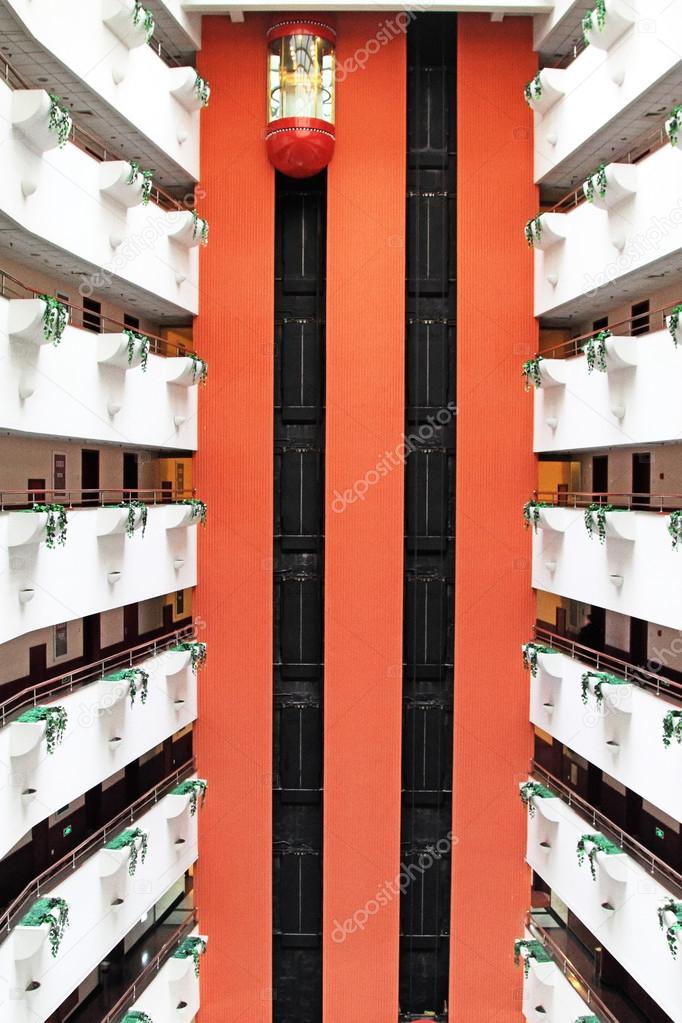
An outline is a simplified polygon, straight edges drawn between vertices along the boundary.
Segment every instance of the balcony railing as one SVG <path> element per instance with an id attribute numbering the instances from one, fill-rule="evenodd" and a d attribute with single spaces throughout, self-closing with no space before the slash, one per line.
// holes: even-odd
<path id="1" fill-rule="evenodd" d="M 534 491 L 534 499 L 552 506 L 576 509 L 585 509 L 592 505 L 613 505 L 616 510 L 644 511 L 665 514 L 682 508 L 682 494 L 666 494 L 602 492 L 544 491 Z"/>
<path id="2" fill-rule="evenodd" d="M 657 308 L 646 313 L 640 313 L 611 323 L 602 330 L 608 330 L 615 336 L 632 337 L 632 328 L 638 328 L 641 332 L 642 321 L 647 320 L 647 331 L 636 335 L 638 340 L 642 340 L 646 336 L 662 330 L 667 330 L 666 318 L 674 308 L 682 303 L 678 301 Z M 593 338 L 600 332 L 593 329 L 586 333 L 547 348 L 543 348 L 537 353 L 544 358 L 563 359 L 575 357 L 582 354 L 582 349 L 589 339 Z"/>
<path id="3" fill-rule="evenodd" d="M 101 659 L 31 686 L 12 696 L 0 704 L 0 727 L 4 727 L 12 718 L 26 708 L 41 705 L 47 701 L 69 694 L 114 672 L 134 667 L 140 662 L 163 652 L 180 643 L 192 640 L 194 636 L 194 625 L 189 625 L 165 637 L 137 645 L 127 650 Z"/>
<path id="4" fill-rule="evenodd" d="M 196 355 L 191 347 L 170 341 L 140 328 L 133 328 L 121 320 L 87 310 L 83 307 L 61 299 L 61 303 L 68 311 L 68 325 L 85 330 L 96 335 L 104 333 L 119 333 L 125 330 L 132 330 L 148 338 L 150 342 L 149 352 L 164 357 Z M 22 283 L 12 275 L 0 268 L 0 296 L 9 300 L 16 299 L 33 299 L 44 292 Z M 98 329 L 93 329 L 96 323 Z"/>
<path id="5" fill-rule="evenodd" d="M 571 639 L 535 625 L 534 630 L 534 637 L 543 644 L 558 650 L 575 660 L 581 661 L 600 670 L 605 670 L 654 693 L 658 696 L 666 696 L 682 702 L 682 684 L 659 675 L 643 667 L 637 666 L 609 654 L 591 649 Z"/>
<path id="6" fill-rule="evenodd" d="M 682 894 L 682 877 L 677 871 L 651 852 L 646 847 L 630 836 L 626 832 L 535 761 L 531 761 L 531 772 L 537 780 L 550 789 L 591 826 L 594 830 L 607 835 L 626 853 L 647 870 L 649 874 L 678 897 Z"/>
<path id="7" fill-rule="evenodd" d="M 40 898 L 48 887 L 52 887 L 74 872 L 93 852 L 101 848 L 122 830 L 154 805 L 182 781 L 194 772 L 195 766 L 193 757 L 178 768 L 69 853 L 51 865 L 37 878 L 32 881 L 10 905 L 0 917 L 0 933 L 8 933 L 25 912 L 29 904 Z"/>
<path id="8" fill-rule="evenodd" d="M 533 917 L 532 913 L 528 913 L 526 919 L 526 926 L 535 939 L 539 940 L 551 955 L 554 961 L 568 981 L 593 1012 L 604 1023 L 622 1023 L 608 1008 L 599 996 L 594 991 L 586 980 L 567 955 L 551 937 L 551 933 L 543 928 Z"/>

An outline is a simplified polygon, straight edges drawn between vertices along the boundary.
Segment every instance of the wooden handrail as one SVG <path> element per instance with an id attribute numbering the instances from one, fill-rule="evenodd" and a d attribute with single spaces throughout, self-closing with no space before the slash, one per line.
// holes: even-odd
<path id="1" fill-rule="evenodd" d="M 583 510 L 593 504 L 598 505 L 614 504 L 616 510 L 626 510 L 652 512 L 665 514 L 682 508 L 682 494 L 657 494 L 606 492 L 548 491 L 534 491 L 534 499 L 553 507 Z"/>
<path id="2" fill-rule="evenodd" d="M 610 324 L 602 330 L 611 332 L 615 336 L 630 336 L 625 333 L 619 334 L 618 328 L 626 326 L 630 327 L 634 324 L 640 324 L 644 319 L 648 319 L 650 326 L 653 319 L 660 315 L 661 321 L 661 327 L 654 330 L 649 330 L 644 334 L 637 335 L 637 340 L 652 335 L 667 328 L 665 321 L 665 316 L 682 303 L 682 299 L 681 302 L 670 303 L 647 312 L 633 315 Z M 556 358 L 560 359 L 574 357 L 582 354 L 582 346 L 592 338 L 596 337 L 600 331 L 594 329 L 586 333 L 535 353 L 543 358 Z"/>
<path id="3" fill-rule="evenodd" d="M 114 506 L 133 500 L 149 505 L 164 505 L 175 502 L 195 498 L 197 492 L 193 489 L 147 489 L 111 488 L 69 489 L 32 488 L 25 490 L 0 490 L 0 512 L 31 509 L 35 503 L 58 503 L 69 509 Z M 35 495 L 40 495 L 40 501 Z"/>

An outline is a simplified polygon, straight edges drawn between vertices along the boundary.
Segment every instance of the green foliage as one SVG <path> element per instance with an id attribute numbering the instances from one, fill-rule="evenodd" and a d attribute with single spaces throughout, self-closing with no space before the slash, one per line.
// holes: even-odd
<path id="1" fill-rule="evenodd" d="M 526 240 L 529 247 L 533 247 L 535 243 L 540 241 L 542 236 L 542 228 L 541 213 L 539 213 L 534 217 L 527 221 L 524 231 Z"/>
<path id="2" fill-rule="evenodd" d="M 199 236 L 202 245 L 207 245 L 208 241 L 209 227 L 208 223 L 204 220 L 200 218 L 196 209 L 191 210 L 193 228 L 192 226 L 192 239 L 195 240 Z"/>
<path id="3" fill-rule="evenodd" d="M 680 129 L 682 125 L 682 106 L 676 105 L 672 110 L 666 123 L 666 130 L 671 146 L 677 146 Z"/>
<path id="4" fill-rule="evenodd" d="M 67 514 L 64 506 L 57 503 L 42 504 L 44 503 L 34 503 L 31 510 L 35 513 L 47 514 L 46 531 L 46 547 L 52 551 L 57 545 L 64 546 L 67 536 Z"/>
<path id="5" fill-rule="evenodd" d="M 200 76 L 198 72 L 197 72 L 194 85 L 195 93 L 201 104 L 204 108 L 208 106 L 210 95 L 210 85 L 208 81 Z"/>
<path id="6" fill-rule="evenodd" d="M 129 1010 L 123 1018 L 121 1023 L 154 1023 L 151 1017 L 145 1012 L 138 1010 Z"/>
<path id="7" fill-rule="evenodd" d="M 59 148 L 63 148 L 68 140 L 72 125 L 72 118 L 66 106 L 61 103 L 60 97 L 53 93 L 49 93 L 50 105 L 48 124 L 48 128 L 52 133 L 57 135 Z"/>
<path id="8" fill-rule="evenodd" d="M 146 530 L 148 515 L 148 507 L 144 502 L 138 499 L 122 500 L 117 507 L 127 508 L 128 512 L 126 524 L 126 536 L 130 539 L 134 536 L 135 530 L 136 514 L 139 510 L 141 519 L 141 534 L 143 539 Z"/>
<path id="9" fill-rule="evenodd" d="M 606 342 L 612 335 L 611 330 L 601 330 L 587 340 L 582 349 L 587 358 L 588 372 L 591 373 L 595 368 L 601 372 L 607 372 L 606 353 Z"/>
<path id="10" fill-rule="evenodd" d="M 534 798 L 556 798 L 555 794 L 550 790 L 538 782 L 529 781 L 520 787 L 520 797 L 523 804 L 527 807 L 530 819 L 534 819 L 536 812 L 536 808 L 534 802 Z"/>
<path id="11" fill-rule="evenodd" d="M 665 931 L 669 949 L 674 959 L 677 958 L 678 948 L 678 935 L 682 930 L 682 902 L 677 901 L 673 898 L 669 896 L 657 910 L 658 920 L 660 928 Z M 664 915 L 666 911 L 674 914 L 676 918 L 676 922 L 667 927 Z"/>
<path id="12" fill-rule="evenodd" d="M 545 507 L 551 507 L 551 503 L 539 501 L 532 499 L 527 502 L 524 506 L 523 511 L 524 525 L 526 529 L 532 526 L 535 532 L 537 532 L 539 521 L 539 509 Z"/>
<path id="13" fill-rule="evenodd" d="M 527 979 L 529 974 L 531 959 L 538 963 L 547 963 L 553 961 L 551 956 L 542 943 L 536 940 L 526 939 L 518 939 L 514 945 L 514 964 L 518 966 L 523 958 L 524 977 Z M 526 953 L 522 958 L 522 952 Z"/>
<path id="14" fill-rule="evenodd" d="M 199 499 L 193 498 L 181 499 L 177 501 L 178 504 L 183 505 L 188 505 L 192 507 L 192 519 L 194 520 L 198 519 L 201 525 L 205 526 L 207 515 L 207 507 L 206 503 Z"/>
<path id="15" fill-rule="evenodd" d="M 609 673 L 592 670 L 584 671 L 581 677 L 581 700 L 584 705 L 588 704 L 589 682 L 590 678 L 596 679 L 594 687 L 594 692 L 598 707 L 601 707 L 604 697 L 602 688 L 604 684 L 617 686 L 630 684 L 624 679 Z"/>
<path id="16" fill-rule="evenodd" d="M 667 750 L 670 746 L 674 738 L 678 744 L 682 744 L 682 711 L 678 710 L 668 711 L 664 718 L 663 725 L 663 744 Z"/>
<path id="17" fill-rule="evenodd" d="M 146 372 L 149 352 L 151 342 L 148 337 L 129 328 L 124 328 L 123 332 L 128 338 L 127 348 L 128 360 L 128 364 L 132 366 L 136 343 L 140 342 L 141 348 L 141 367 L 143 372 Z"/>
<path id="18" fill-rule="evenodd" d="M 58 953 L 60 944 L 65 930 L 69 923 L 69 910 L 67 902 L 63 899 L 58 897 L 45 897 L 37 900 L 29 911 L 19 920 L 20 926 L 31 927 L 39 927 L 45 924 L 49 925 L 48 939 L 50 943 L 52 956 L 56 957 Z"/>
<path id="19" fill-rule="evenodd" d="M 134 161 L 129 161 L 130 171 L 125 183 L 132 185 L 137 183 L 138 176 L 142 178 L 141 186 L 142 192 L 142 205 L 146 205 L 149 203 L 151 194 L 153 173 L 151 170 L 141 170 L 140 165 Z"/>
<path id="20" fill-rule="evenodd" d="M 585 509 L 584 516 L 584 522 L 589 536 L 592 538 L 595 526 L 598 532 L 598 539 L 601 544 L 605 543 L 606 533 L 606 514 L 611 511 L 615 510 L 613 505 L 607 504 L 592 503 Z"/>
<path id="21" fill-rule="evenodd" d="M 530 670 L 533 679 L 537 676 L 538 665 L 537 662 L 538 653 L 545 653 L 554 654 L 557 652 L 549 647 L 530 641 L 522 646 L 523 663 L 525 670 Z"/>
<path id="22" fill-rule="evenodd" d="M 196 814 L 199 794 L 201 797 L 201 809 L 205 805 L 206 793 L 208 782 L 204 779 L 191 779 L 183 782 L 172 790 L 172 794 L 190 796 L 190 813 L 192 817 Z"/>
<path id="23" fill-rule="evenodd" d="M 609 855 L 614 855 L 622 853 L 622 849 L 616 845 L 604 836 L 599 833 L 589 833 L 581 836 L 577 844 L 576 850 L 578 858 L 578 864 L 582 867 L 586 854 L 589 860 L 590 870 L 593 881 L 596 881 L 596 857 L 599 852 L 603 852 Z"/>
<path id="24" fill-rule="evenodd" d="M 149 42 L 154 32 L 155 24 L 152 12 L 143 7 L 139 0 L 135 0 L 135 4 L 133 14 L 133 23 L 137 26 L 142 19 L 145 31 L 146 42 Z"/>
<path id="25" fill-rule="evenodd" d="M 677 330 L 679 325 L 680 315 L 682 312 L 682 303 L 674 307 L 668 317 L 667 321 L 668 328 L 676 348 L 678 344 L 677 336 Z"/>
<path id="26" fill-rule="evenodd" d="M 206 659 L 206 644 L 198 641 L 181 642 L 170 649 L 177 651 L 190 651 L 191 665 L 193 673 L 196 674 L 198 670 L 204 666 Z"/>
<path id="27" fill-rule="evenodd" d="M 594 173 L 587 177 L 585 184 L 585 194 L 588 202 L 593 203 L 595 195 L 595 187 L 601 198 L 605 198 L 608 185 L 605 166 L 602 162 Z"/>
<path id="28" fill-rule="evenodd" d="M 530 107 L 533 101 L 541 99 L 542 93 L 542 89 L 541 74 L 539 70 L 535 77 L 527 83 L 524 89 L 525 100 Z"/>
<path id="29" fill-rule="evenodd" d="M 23 712 L 17 720 L 24 723 L 46 722 L 45 736 L 48 754 L 54 754 L 56 746 L 62 743 L 69 715 L 63 706 L 52 706 L 46 707 L 38 706 Z"/>
<path id="30" fill-rule="evenodd" d="M 51 342 L 55 348 L 60 344 L 67 322 L 67 310 L 66 306 L 55 298 L 45 294 L 41 294 L 36 296 L 43 301 L 46 307 L 43 314 L 43 336 L 46 342 Z"/>
<path id="31" fill-rule="evenodd" d="M 533 385 L 536 389 L 541 387 L 542 381 L 540 371 L 540 363 L 543 359 L 542 355 L 537 355 L 532 358 L 524 362 L 522 368 L 522 374 L 525 379 L 525 391 L 528 391 Z"/>
<path id="32" fill-rule="evenodd" d="M 200 956 L 205 953 L 207 946 L 206 941 L 200 937 L 196 936 L 191 936 L 182 940 L 177 949 L 173 954 L 173 958 L 183 959 L 191 956 L 194 961 L 194 968 L 195 976 L 198 977 L 200 970 Z"/>
<path id="33" fill-rule="evenodd" d="M 201 385 L 205 385 L 207 381 L 208 371 L 207 363 L 194 353 L 189 353 L 188 357 L 192 360 L 193 366 L 193 383 L 196 384 L 198 380 Z"/>
<path id="34" fill-rule="evenodd" d="M 596 15 L 598 31 L 602 31 L 606 22 L 606 4 L 605 0 L 596 0 L 595 8 L 585 14 L 582 20 L 582 29 L 585 42 L 589 44 L 589 32 L 594 31 L 593 16 Z"/>
<path id="35" fill-rule="evenodd" d="M 573 1023 L 601 1023 L 598 1017 L 594 1015 L 588 1015 L 586 1016 L 582 1016 L 577 1018 Z"/>
<path id="36" fill-rule="evenodd" d="M 131 877 L 136 873 L 138 857 L 143 865 L 147 856 L 148 846 L 148 833 L 138 827 L 124 830 L 124 831 L 110 842 L 106 844 L 105 849 L 118 850 L 130 847 L 130 853 L 128 867 L 128 872 Z"/>
<path id="37" fill-rule="evenodd" d="M 670 513 L 667 529 L 672 541 L 672 549 L 677 550 L 682 540 L 682 510 L 676 510 Z"/>
<path id="38" fill-rule="evenodd" d="M 105 676 L 103 681 L 127 681 L 129 684 L 129 692 L 131 707 L 133 706 L 138 692 L 139 692 L 142 705 L 146 703 L 148 696 L 149 673 L 141 668 L 129 668 Z"/>

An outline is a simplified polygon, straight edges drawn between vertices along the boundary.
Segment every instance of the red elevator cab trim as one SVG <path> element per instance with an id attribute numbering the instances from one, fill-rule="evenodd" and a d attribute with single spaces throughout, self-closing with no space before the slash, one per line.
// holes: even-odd
<path id="1" fill-rule="evenodd" d="M 495 24 L 485 15 L 458 16 L 457 355 L 457 458 L 453 832 L 457 840 L 453 852 L 450 989 L 449 1016 L 458 1023 L 517 1023 L 521 1020 L 522 972 L 513 967 L 513 941 L 521 935 L 529 897 L 529 871 L 524 862 L 526 820 L 518 799 L 518 782 L 524 778 L 531 750 L 527 691 L 518 645 L 528 636 L 533 619 L 529 543 L 520 521 L 520 510 L 533 488 L 532 405 L 521 387 L 520 364 L 537 349 L 537 329 L 533 314 L 533 264 L 523 241 L 523 224 L 538 202 L 533 182 L 533 124 L 523 98 L 524 84 L 536 73 L 531 18 L 509 17 Z M 486 526 L 486 514 L 494 517 L 494 531 Z M 491 229 L 481 236 L 482 223 Z"/>

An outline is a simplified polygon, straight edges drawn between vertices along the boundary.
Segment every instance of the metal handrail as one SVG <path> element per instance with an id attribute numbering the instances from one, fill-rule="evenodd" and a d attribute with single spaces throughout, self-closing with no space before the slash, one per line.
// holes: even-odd
<path id="1" fill-rule="evenodd" d="M 556 793 L 559 798 L 581 816 L 596 830 L 603 833 L 615 840 L 616 844 L 633 859 L 646 868 L 650 874 L 667 887 L 673 889 L 673 894 L 678 897 L 682 894 L 682 875 L 650 851 L 607 817 L 534 760 L 531 760 L 531 772 L 536 778 Z"/>
<path id="2" fill-rule="evenodd" d="M 682 494 L 659 494 L 604 492 L 552 491 L 533 491 L 534 499 L 562 508 L 584 509 L 593 504 L 598 505 L 613 504 L 617 510 L 626 510 L 655 512 L 661 515 L 682 508 Z"/>
<path id="3" fill-rule="evenodd" d="M 57 883 L 77 869 L 83 861 L 96 849 L 103 846 L 126 825 L 133 823 L 136 816 L 140 816 L 143 810 L 156 803 L 187 776 L 195 771 L 195 764 L 193 756 L 106 824 L 65 856 L 51 865 L 36 878 L 31 881 L 13 901 L 0 917 L 0 931 L 9 933 L 17 917 L 23 915 L 26 905 L 41 897 L 46 887 Z"/>
<path id="4" fill-rule="evenodd" d="M 101 1020 L 100 1023 L 114 1023 L 120 1019 L 125 1011 L 136 1001 L 165 964 L 181 940 L 185 937 L 197 926 L 198 916 L 196 908 L 187 911 L 190 918 L 177 928 L 155 956 L 145 967 L 125 993 Z"/>
<path id="5" fill-rule="evenodd" d="M 613 672 L 626 681 L 651 691 L 658 695 L 682 701 L 682 684 L 655 673 L 646 668 L 634 665 L 612 655 L 589 648 L 571 639 L 536 625 L 533 630 L 536 639 L 568 655 L 574 660 L 582 661 L 600 670 L 605 669 Z"/>
<path id="6" fill-rule="evenodd" d="M 123 321 L 107 315 L 95 313 L 68 301 L 60 300 L 61 304 L 69 311 L 69 325 L 97 334 L 105 333 L 103 329 L 93 330 L 93 320 L 98 320 L 100 329 L 106 323 L 118 328 L 113 333 L 119 333 L 125 330 L 133 330 L 150 340 L 149 352 L 164 357 L 197 355 L 192 348 L 176 342 L 172 342 L 152 333 L 131 327 Z M 0 297 L 10 299 L 40 296 L 42 291 L 25 284 L 0 268 Z"/>
<path id="7" fill-rule="evenodd" d="M 64 673 L 31 686 L 17 693 L 0 703 L 0 727 L 4 727 L 10 718 L 27 707 L 37 706 L 46 700 L 51 699 L 63 694 L 69 694 L 104 677 L 105 674 L 134 667 L 140 661 L 155 656 L 179 643 L 188 641 L 194 636 L 195 630 L 192 624 L 165 637 L 137 645 L 126 650 Z"/>
<path id="8" fill-rule="evenodd" d="M 667 328 L 665 315 L 682 303 L 676 302 L 667 304 L 645 313 L 636 314 L 610 324 L 602 330 L 608 331 L 615 336 L 629 336 L 626 331 L 619 334 L 618 328 L 640 324 L 647 319 L 649 328 L 645 334 L 649 335 L 656 333 L 658 329 L 663 330 Z M 542 350 L 536 353 L 544 358 L 556 358 L 563 359 L 581 355 L 583 345 L 600 332 L 593 330 Z M 660 315 L 660 328 L 651 329 L 651 324 Z M 639 334 L 638 339 L 644 338 L 644 334 Z"/>
<path id="9" fill-rule="evenodd" d="M 24 490 L 0 490 L 0 512 L 31 509 L 35 503 L 45 503 L 48 497 L 56 499 L 54 503 L 58 503 L 69 509 L 114 506 L 118 507 L 120 503 L 135 500 L 148 505 L 167 504 L 196 497 L 195 489 L 147 489 L 111 488 L 68 489 L 32 488 Z M 39 501 L 35 495 L 41 496 Z"/>
<path id="10" fill-rule="evenodd" d="M 109 159 L 116 160 L 122 159 L 119 151 L 112 151 L 101 138 L 76 123 L 72 118 L 72 124 L 68 138 L 70 142 L 82 151 L 100 162 L 104 162 Z M 188 202 L 181 202 L 159 186 L 153 185 L 150 195 L 151 200 L 162 209 L 169 211 L 184 211 L 190 209 L 194 202 L 188 198 Z M 0 57 L 0 72 L 7 85 L 14 90 L 34 89 L 38 88 L 23 77 L 11 64 L 5 57 Z"/>
<path id="11" fill-rule="evenodd" d="M 535 920 L 531 912 L 526 915 L 526 927 L 537 940 L 548 949 L 557 965 L 561 967 L 564 976 L 570 976 L 575 981 L 571 985 L 595 1013 L 602 1018 L 602 1023 L 620 1023 L 620 1019 L 612 1013 L 575 966 L 567 955 L 552 938 L 550 933 Z"/>

